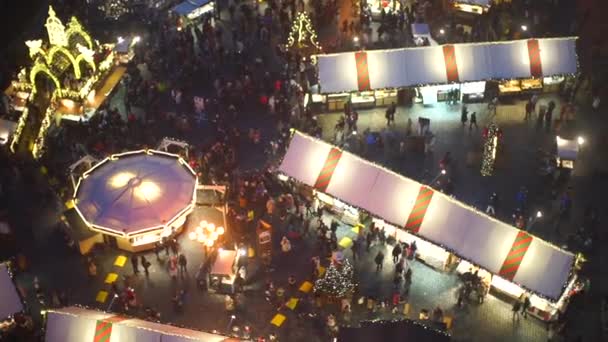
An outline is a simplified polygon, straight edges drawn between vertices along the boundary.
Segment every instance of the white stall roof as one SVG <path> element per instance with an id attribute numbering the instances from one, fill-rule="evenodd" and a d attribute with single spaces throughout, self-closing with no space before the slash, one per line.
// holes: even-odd
<path id="1" fill-rule="evenodd" d="M 110 337 L 103 341 L 110 342 L 190 342 L 194 341 L 205 342 L 214 342 L 229 341 L 230 338 L 220 335 L 187 329 L 131 318 L 118 316 L 112 313 L 108 313 L 76 307 L 69 307 L 60 309 L 48 311 L 47 316 L 45 342 L 71 342 L 94 341 L 96 332 L 104 329 L 100 324 L 112 323 L 111 330 L 104 331 Z"/>
<path id="2" fill-rule="evenodd" d="M 338 149 L 326 143 L 295 131 L 279 171 L 310 186 L 319 187 L 318 180 L 322 171 L 327 177 L 327 172 L 331 173 L 328 185 L 318 190 L 329 194 L 349 204 L 357 206 L 394 225 L 405 228 L 408 222 L 418 222 L 417 228 L 407 227 L 410 231 L 429 241 L 442 246 L 463 258 L 495 274 L 500 274 L 506 267 L 509 257 L 517 257 L 512 250 L 523 233 L 514 227 L 495 219 L 441 193 L 431 190 L 432 194 L 427 203 L 423 216 L 414 216 L 419 213 L 422 193 L 429 190 L 419 183 L 364 160 L 347 152 L 342 151 L 335 165 L 327 162 L 329 153 Z M 513 281 L 538 294 L 556 301 L 560 297 L 569 278 L 574 260 L 574 255 L 547 243 L 537 238 L 526 234 L 525 239 L 529 246 L 511 277 Z"/>
<path id="3" fill-rule="evenodd" d="M 23 311 L 23 305 L 14 282 L 9 273 L 8 265 L 5 263 L 1 263 L 0 266 L 0 322 L 16 313 Z"/>
<path id="4" fill-rule="evenodd" d="M 556 136 L 557 149 L 558 157 L 562 159 L 569 160 L 576 160 L 579 149 L 578 142 L 574 139 L 570 140 L 561 138 L 562 137 Z"/>
<path id="5" fill-rule="evenodd" d="M 497 79 L 516 79 L 532 77 L 529 41 L 534 41 L 540 60 L 538 77 L 548 77 L 558 75 L 577 73 L 576 36 L 565 38 L 548 38 L 502 42 L 455 44 L 451 45 L 454 49 L 454 57 L 457 73 L 449 79 L 446 71 L 452 57 L 443 50 L 450 45 L 352 52 L 318 55 L 319 82 L 323 93 L 332 93 L 368 90 L 361 88 L 368 83 L 359 80 L 369 80 L 369 89 L 377 89 L 416 86 L 428 84 L 442 84 L 456 82 L 467 82 Z M 367 63 L 360 63 L 358 68 L 354 54 L 365 54 Z"/>

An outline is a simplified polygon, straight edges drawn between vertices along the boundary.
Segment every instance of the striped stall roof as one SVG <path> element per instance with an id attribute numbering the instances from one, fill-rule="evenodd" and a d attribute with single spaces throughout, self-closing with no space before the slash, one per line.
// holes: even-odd
<path id="1" fill-rule="evenodd" d="M 497 79 L 518 79 L 536 77 L 546 77 L 576 73 L 578 69 L 578 60 L 576 52 L 576 36 L 563 38 L 552 38 L 530 39 L 502 42 L 472 43 L 435 46 L 327 54 L 317 55 L 320 88 L 323 93 L 331 93 L 357 91 L 372 89 L 396 88 L 429 84 L 444 84 L 452 82 L 470 82 Z"/>
<path id="2" fill-rule="evenodd" d="M 328 184 L 323 184 L 326 193 L 346 203 L 359 207 L 388 222 L 443 247 L 497 275 L 521 285 L 529 290 L 552 300 L 559 299 L 570 276 L 574 260 L 574 255 L 492 217 L 415 181 L 364 160 L 343 150 L 335 166 L 332 162 Z M 328 171 L 327 164 L 328 156 L 337 154 L 336 147 L 296 131 L 279 168 L 280 172 L 310 186 L 314 187 L 321 174 Z"/>

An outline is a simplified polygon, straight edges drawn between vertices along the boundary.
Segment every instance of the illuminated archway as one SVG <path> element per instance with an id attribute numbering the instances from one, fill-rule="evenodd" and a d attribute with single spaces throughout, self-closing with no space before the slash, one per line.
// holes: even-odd
<path id="1" fill-rule="evenodd" d="M 81 62 L 84 61 L 91 69 L 94 73 L 96 70 L 96 66 L 94 62 L 94 61 L 91 60 L 86 58 L 86 56 L 82 54 L 81 54 L 77 56 L 75 60 L 80 73 L 82 74 Z"/>
<path id="2" fill-rule="evenodd" d="M 84 39 L 89 49 L 93 49 L 93 41 L 88 33 L 84 30 L 79 22 L 75 17 L 71 17 L 70 21 L 68 24 L 68 28 L 66 31 L 66 36 L 69 43 L 70 39 L 74 36 L 78 36 Z"/>
<path id="3" fill-rule="evenodd" d="M 61 93 L 61 86 L 60 82 L 57 78 L 47 67 L 47 66 L 39 62 L 38 61 L 32 69 L 30 73 L 30 82 L 32 85 L 32 94 L 35 94 L 37 92 L 36 81 L 36 76 L 40 73 L 46 74 L 53 82 L 56 88 L 55 91 L 60 97 Z"/>
<path id="4" fill-rule="evenodd" d="M 52 65 L 53 59 L 54 57 L 57 52 L 61 52 L 64 56 L 66 56 L 72 65 L 76 79 L 80 79 L 81 77 L 80 69 L 76 59 L 74 57 L 70 51 L 63 47 L 59 46 L 53 46 L 49 51 L 47 57 L 47 63 L 49 66 Z"/>

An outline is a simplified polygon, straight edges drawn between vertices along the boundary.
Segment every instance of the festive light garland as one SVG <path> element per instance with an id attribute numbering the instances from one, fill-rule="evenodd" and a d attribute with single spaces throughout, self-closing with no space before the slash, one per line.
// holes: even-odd
<path id="1" fill-rule="evenodd" d="M 287 41 L 287 49 L 312 49 L 312 52 L 320 52 L 322 49 L 318 42 L 317 34 L 312 25 L 312 22 L 308 15 L 304 12 L 299 12 L 293 22 Z"/>
<path id="2" fill-rule="evenodd" d="M 529 288 L 514 281 L 510 282 L 537 295 L 537 296 L 553 303 L 557 303 L 564 293 L 571 279 L 576 274 L 575 265 L 578 258 L 574 257 L 570 266 L 570 271 L 566 280 L 562 285 L 560 295 L 556 298 L 545 295 L 535 290 Z M 479 267 L 493 274 L 492 272 L 487 270 L 487 268 L 468 258 L 463 256 L 454 250 L 435 240 L 421 235 L 417 233 L 408 232 L 416 237 L 440 247 L 475 266 Z M 491 221 L 507 225 L 512 228 L 520 230 L 510 224 L 499 220 L 477 209 L 450 197 L 442 193 L 436 193 L 435 196 L 442 196 L 447 200 L 466 209 L 473 211 Z M 389 173 L 398 178 L 404 178 L 417 183 L 421 186 L 423 185 L 415 181 L 382 166 L 364 159 L 349 152 L 345 152 L 351 157 L 366 164 L 380 169 L 384 172 Z M 402 227 L 402 223 L 396 223 L 369 212 L 369 211 L 347 201 L 341 200 L 340 201 L 368 214 L 380 218 L 386 222 L 396 227 Z M 315 138 L 292 128 L 290 131 L 290 140 L 297 132 L 302 137 L 312 141 L 330 146 L 334 146 L 320 139 Z M 571 254 L 573 253 L 539 238 L 535 238 L 535 243 L 541 243 L 564 253 Z M 310 186 L 292 177 L 285 175 L 298 183 L 310 187 Z M 334 198 L 332 194 L 321 192 L 327 196 Z M 282 164 L 285 154 L 282 159 L 278 161 L 278 165 Z"/>
<path id="3" fill-rule="evenodd" d="M 482 159 L 481 170 L 481 176 L 490 176 L 493 174 L 495 167 L 496 156 L 499 142 L 501 137 L 501 131 L 498 127 L 496 123 L 491 123 L 484 131 L 484 143 Z"/>
<path id="4" fill-rule="evenodd" d="M 332 298 L 343 298 L 353 293 L 355 289 L 356 285 L 353 280 L 354 274 L 353 268 L 349 261 L 345 258 L 342 265 L 336 265 L 336 263 L 332 262 L 325 274 L 323 278 L 316 280 L 314 289 L 316 293 L 319 293 Z"/>
<path id="5" fill-rule="evenodd" d="M 35 159 L 39 159 L 43 154 L 45 150 L 45 145 L 47 134 L 52 122 L 52 118 L 55 112 L 56 107 L 54 103 L 56 98 L 55 94 L 51 100 L 51 104 L 47 108 L 44 117 L 42 121 L 40 130 L 36 139 L 33 146 L 32 154 Z"/>
<path id="6" fill-rule="evenodd" d="M 15 132 L 13 133 L 12 140 L 10 145 L 10 149 L 12 153 L 15 153 L 21 136 L 29 115 L 29 108 L 26 104 L 26 106 L 21 115 L 19 118 Z"/>

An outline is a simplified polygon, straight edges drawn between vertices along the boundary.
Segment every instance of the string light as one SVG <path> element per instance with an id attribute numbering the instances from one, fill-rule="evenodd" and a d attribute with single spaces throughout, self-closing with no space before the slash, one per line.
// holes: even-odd
<path id="1" fill-rule="evenodd" d="M 323 278 L 318 279 L 315 283 L 315 292 L 319 293 L 328 297 L 335 298 L 343 298 L 353 293 L 355 289 L 356 285 L 353 279 L 354 273 L 352 265 L 349 263 L 348 259 L 344 259 L 342 265 L 336 265 L 336 263 L 332 263 L 327 270 Z"/>
<path id="2" fill-rule="evenodd" d="M 485 136 L 482 159 L 481 170 L 481 176 L 490 176 L 493 174 L 495 167 L 496 155 L 498 147 L 500 132 L 499 128 L 495 123 L 491 123 L 488 127 Z"/>
<path id="3" fill-rule="evenodd" d="M 312 53 L 321 51 L 322 49 L 318 42 L 317 34 L 312 25 L 312 22 L 308 15 L 304 12 L 299 12 L 296 17 L 293 23 L 288 37 L 287 44 L 287 49 L 310 50 L 306 52 Z"/>

